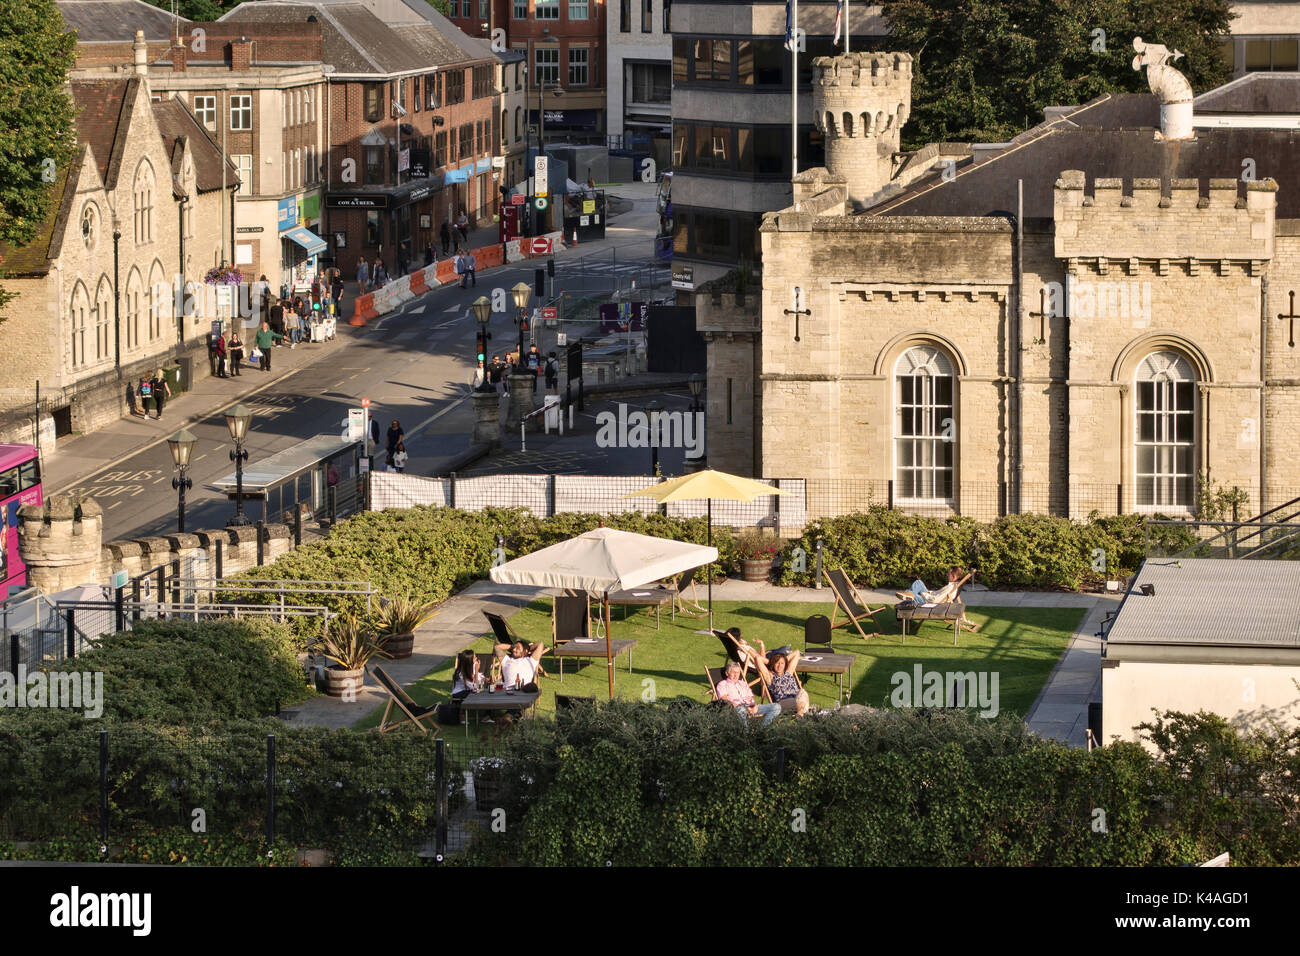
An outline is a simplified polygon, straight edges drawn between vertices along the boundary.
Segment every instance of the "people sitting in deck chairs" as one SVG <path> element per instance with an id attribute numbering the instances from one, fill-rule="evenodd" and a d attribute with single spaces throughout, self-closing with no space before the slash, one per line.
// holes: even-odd
<path id="1" fill-rule="evenodd" d="M 506 687 L 521 687 L 535 683 L 540 669 L 540 660 L 546 649 L 545 645 L 539 642 L 528 646 L 520 639 L 510 644 L 500 643 L 494 645 L 494 653 L 501 663 L 502 678 Z"/>
<path id="2" fill-rule="evenodd" d="M 929 590 L 921 579 L 915 580 L 909 590 L 895 593 L 901 602 L 919 605 L 934 605 L 952 603 L 957 601 L 962 587 L 974 577 L 973 571 L 963 577 L 961 567 L 953 566 L 948 569 L 946 585 L 934 591 Z M 967 630 L 974 631 L 978 630 L 979 625 L 973 624 L 963 616 L 962 624 Z"/>
<path id="3" fill-rule="evenodd" d="M 802 717 L 808 712 L 810 701 L 808 693 L 801 685 L 796 673 L 801 651 L 789 648 L 768 652 L 760 639 L 758 651 L 738 636 L 738 631 L 736 637 L 738 648 L 756 668 L 772 701 L 781 707 L 783 713 L 794 711 L 796 715 Z"/>
<path id="4" fill-rule="evenodd" d="M 760 717 L 764 726 L 773 722 L 782 712 L 781 705 L 774 703 L 756 705 L 753 693 L 744 679 L 741 665 L 735 661 L 727 661 L 725 679 L 718 682 L 715 688 L 717 698 L 730 704 L 742 718 Z"/>

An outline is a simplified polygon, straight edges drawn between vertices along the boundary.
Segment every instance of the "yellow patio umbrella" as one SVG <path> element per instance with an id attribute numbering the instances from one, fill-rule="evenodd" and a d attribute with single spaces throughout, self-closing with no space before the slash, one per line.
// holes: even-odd
<path id="1" fill-rule="evenodd" d="M 711 507 L 713 499 L 732 501 L 750 502 L 760 497 L 788 493 L 777 488 L 746 478 L 712 470 L 706 470 L 667 480 L 621 498 L 649 497 L 661 504 L 675 501 L 707 499 L 707 544 L 712 547 L 711 522 Z M 713 630 L 712 599 L 712 574 L 707 574 L 708 584 L 709 630 Z"/>

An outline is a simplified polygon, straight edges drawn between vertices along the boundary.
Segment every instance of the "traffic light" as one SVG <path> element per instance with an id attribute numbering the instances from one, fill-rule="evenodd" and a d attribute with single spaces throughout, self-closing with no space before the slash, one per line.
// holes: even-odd
<path id="1" fill-rule="evenodd" d="M 549 258 L 547 262 L 547 274 L 549 278 L 554 278 L 555 274 L 555 264 L 553 258 Z"/>
<path id="2" fill-rule="evenodd" d="M 535 293 L 538 298 L 545 299 L 546 293 L 546 271 L 540 268 L 535 270 Z"/>
<path id="3" fill-rule="evenodd" d="M 476 361 L 482 363 L 486 362 L 486 356 L 487 334 L 483 329 L 476 333 Z"/>

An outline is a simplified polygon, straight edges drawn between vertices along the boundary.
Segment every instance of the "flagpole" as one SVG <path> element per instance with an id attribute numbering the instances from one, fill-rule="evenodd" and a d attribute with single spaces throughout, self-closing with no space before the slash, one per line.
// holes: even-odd
<path id="1" fill-rule="evenodd" d="M 849 0 L 844 0 L 844 23 L 843 23 L 845 35 L 845 53 L 850 53 L 849 38 L 849 9 L 850 5 Z"/>
<path id="2" fill-rule="evenodd" d="M 792 32 L 789 39 L 792 58 L 792 179 L 798 175 L 798 107 L 797 103 L 798 93 L 798 64 L 797 60 L 798 44 L 798 0 L 790 0 L 792 7 Z"/>

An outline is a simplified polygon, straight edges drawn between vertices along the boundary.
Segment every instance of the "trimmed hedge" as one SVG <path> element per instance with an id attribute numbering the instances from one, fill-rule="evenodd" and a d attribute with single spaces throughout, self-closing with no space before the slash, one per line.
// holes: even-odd
<path id="1" fill-rule="evenodd" d="M 504 834 L 480 833 L 470 860 L 483 864 L 700 866 L 835 865 L 1170 865 L 1201 862 L 1228 849 L 1243 865 L 1300 863 L 1300 784 L 1296 775 L 1300 731 L 1238 734 L 1224 721 L 1211 715 L 1167 715 L 1149 729 L 1158 757 L 1136 744 L 1116 744 L 1089 752 L 1032 736 L 1015 720 L 983 720 L 966 713 L 881 712 L 854 718 L 842 715 L 743 730 L 734 714 L 709 708 L 674 711 L 636 704 L 615 703 L 572 713 L 559 722 L 530 721 L 511 738 L 505 759 L 512 788 L 501 800 L 510 824 Z"/>

